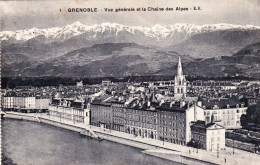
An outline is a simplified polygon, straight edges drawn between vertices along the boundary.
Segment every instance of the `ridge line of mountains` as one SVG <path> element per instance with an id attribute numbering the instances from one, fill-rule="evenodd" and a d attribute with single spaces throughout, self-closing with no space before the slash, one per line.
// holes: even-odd
<path id="1" fill-rule="evenodd" d="M 106 23 L 89 26 L 78 22 L 59 28 L 21 30 L 14 32 L 0 32 L 2 51 L 2 77 L 42 77 L 46 76 L 69 77 L 118 77 L 150 75 L 174 75 L 175 73 L 178 56 L 182 57 L 184 73 L 187 75 L 216 77 L 227 76 L 246 76 L 260 79 L 260 27 L 249 25 L 245 26 L 225 24 L 207 25 L 197 26 L 199 25 L 182 24 L 168 25 L 164 26 L 158 25 L 147 27 L 136 26 L 132 27 L 118 24 Z"/>

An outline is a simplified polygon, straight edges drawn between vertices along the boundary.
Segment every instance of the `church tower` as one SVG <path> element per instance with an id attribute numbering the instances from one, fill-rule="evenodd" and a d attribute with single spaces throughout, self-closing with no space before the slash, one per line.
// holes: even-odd
<path id="1" fill-rule="evenodd" d="M 177 99 L 185 98 L 186 97 L 187 89 L 187 85 L 186 87 L 187 83 L 185 77 L 183 74 L 181 60 L 179 56 L 179 58 L 177 70 L 177 75 L 175 76 L 174 93 L 174 97 Z"/>

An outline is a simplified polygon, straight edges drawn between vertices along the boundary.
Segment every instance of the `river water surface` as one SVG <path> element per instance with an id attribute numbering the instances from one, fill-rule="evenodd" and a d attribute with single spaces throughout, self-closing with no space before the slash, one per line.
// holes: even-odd
<path id="1" fill-rule="evenodd" d="M 100 142 L 100 141 L 82 136 L 75 132 L 52 126 L 45 124 L 33 122 L 10 119 L 2 119 L 2 141 L 3 151 L 7 157 L 11 158 L 13 162 L 19 165 L 86 165 L 90 164 L 99 165 L 141 165 L 153 165 L 178 164 L 167 160 L 155 157 L 142 153 L 140 149 L 138 149 L 120 144 L 104 140 Z"/>

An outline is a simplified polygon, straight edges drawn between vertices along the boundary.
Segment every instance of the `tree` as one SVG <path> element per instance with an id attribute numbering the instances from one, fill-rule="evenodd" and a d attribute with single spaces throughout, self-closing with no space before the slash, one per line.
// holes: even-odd
<path id="1" fill-rule="evenodd" d="M 241 122 L 242 127 L 246 128 L 250 128 L 250 126 L 254 126 L 255 127 L 260 128 L 260 104 L 256 104 L 256 105 L 249 106 L 247 110 L 246 115 L 244 114 L 242 115 L 240 120 Z"/>
<path id="2" fill-rule="evenodd" d="M 2 161 L 1 159 L 2 165 L 17 165 L 17 164 L 13 162 L 13 160 L 8 157 L 3 153 L 2 154 Z"/>

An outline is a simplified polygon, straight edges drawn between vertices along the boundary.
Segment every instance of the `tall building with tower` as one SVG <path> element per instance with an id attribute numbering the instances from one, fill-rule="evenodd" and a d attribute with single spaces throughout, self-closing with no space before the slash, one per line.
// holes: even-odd
<path id="1" fill-rule="evenodd" d="M 179 59 L 177 69 L 177 75 L 175 77 L 174 92 L 174 97 L 177 99 L 186 98 L 187 90 L 187 83 L 184 75 L 183 74 L 181 60 L 179 56 Z"/>

